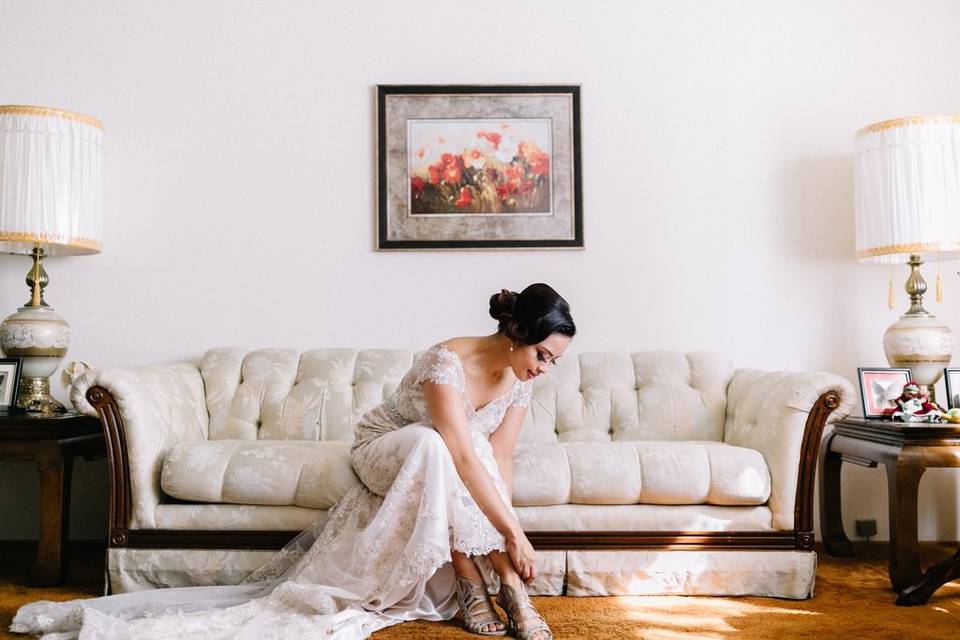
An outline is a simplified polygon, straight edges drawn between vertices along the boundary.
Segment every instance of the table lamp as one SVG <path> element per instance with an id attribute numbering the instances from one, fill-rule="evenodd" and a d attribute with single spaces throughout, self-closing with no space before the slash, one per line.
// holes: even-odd
<path id="1" fill-rule="evenodd" d="M 910 309 L 884 333 L 884 351 L 891 367 L 910 367 L 915 380 L 931 399 L 935 399 L 934 386 L 952 357 L 953 339 L 948 326 L 923 308 L 923 294 L 928 290 L 919 268 L 925 262 L 960 259 L 960 116 L 915 116 L 874 123 L 856 132 L 855 188 L 856 256 L 862 262 L 890 264 L 906 263 L 912 268 L 905 287 L 910 299 Z M 937 270 L 937 302 L 942 300 L 942 284 Z M 892 275 L 888 293 L 890 309 L 894 307 Z"/>
<path id="2" fill-rule="evenodd" d="M 70 340 L 70 326 L 44 301 L 44 290 L 49 281 L 42 260 L 48 256 L 95 254 L 101 251 L 102 187 L 101 160 L 102 124 L 92 117 L 64 110 L 36 106 L 2 105 L 0 109 L 0 252 L 31 255 L 33 263 L 25 278 L 31 292 L 28 302 L 0 324 L 0 347 L 6 356 L 22 358 L 22 376 L 16 408 L 30 412 L 54 413 L 64 411 L 64 406 L 50 395 L 49 380 L 66 353 Z"/>

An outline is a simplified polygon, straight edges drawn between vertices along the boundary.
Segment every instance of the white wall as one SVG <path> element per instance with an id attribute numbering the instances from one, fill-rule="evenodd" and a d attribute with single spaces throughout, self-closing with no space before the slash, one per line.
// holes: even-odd
<path id="1" fill-rule="evenodd" d="M 102 119 L 106 127 L 104 253 L 95 257 L 49 259 L 48 301 L 71 322 L 74 338 L 69 357 L 105 367 L 195 359 L 211 345 L 421 348 L 448 336 L 493 331 L 485 306 L 491 292 L 542 280 L 553 284 L 571 303 L 579 329 L 574 351 L 711 348 L 729 352 L 738 366 L 835 371 L 854 380 L 857 365 L 883 366 L 881 335 L 898 313 L 886 309 L 887 268 L 857 264 L 853 257 L 852 142 L 855 130 L 871 122 L 907 114 L 959 112 L 960 2 L 853 2 L 507 2 L 118 2 L 75 3 L 4 0 L 0 5 L 0 102 L 50 105 L 85 112 Z M 375 197 L 375 83 L 540 83 L 582 83 L 585 251 L 379 253 L 372 250 Z M 0 519 L 0 537 L 25 538 L 36 534 L 36 476 L 27 463 L 0 463 L 0 505 L 18 517 Z M 959 539 L 958 474 L 934 469 L 921 482 L 921 538 Z M 73 535 L 82 538 L 104 534 L 106 465 L 100 461 L 78 465 Z M 848 532 L 855 518 L 877 518 L 885 538 L 886 495 L 882 469 L 845 471 Z M 1 256 L 0 314 L 25 301 L 26 257 Z M 946 301 L 927 306 L 960 329 L 960 281 L 953 263 L 944 268 Z M 899 292 L 908 270 L 893 272 Z"/>

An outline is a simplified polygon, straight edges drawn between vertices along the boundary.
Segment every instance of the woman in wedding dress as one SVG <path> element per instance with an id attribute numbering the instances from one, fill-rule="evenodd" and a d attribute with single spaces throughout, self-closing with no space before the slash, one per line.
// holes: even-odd
<path id="1" fill-rule="evenodd" d="M 307 528 L 239 585 L 174 588 L 134 592 L 60 603 L 40 601 L 20 607 L 9 630 L 41 636 L 46 640 L 275 639 L 363 639 L 375 631 L 406 620 L 449 620 L 461 610 L 466 629 L 481 635 L 503 636 L 509 631 L 522 640 L 550 640 L 553 635 L 528 598 L 524 586 L 536 577 L 535 556 L 511 506 L 512 451 L 531 398 L 532 379 L 548 370 L 565 351 L 576 331 L 567 302 L 549 286 L 538 282 L 518 293 L 505 290 L 490 297 L 490 315 L 498 321 L 498 331 L 490 336 L 453 338 L 432 346 L 414 362 L 395 392 L 356 423 L 350 461 L 362 484 L 348 491 L 330 510 L 327 522 Z M 496 600 L 508 615 L 506 625 L 490 602 L 483 576 L 496 576 L 500 585 Z"/>

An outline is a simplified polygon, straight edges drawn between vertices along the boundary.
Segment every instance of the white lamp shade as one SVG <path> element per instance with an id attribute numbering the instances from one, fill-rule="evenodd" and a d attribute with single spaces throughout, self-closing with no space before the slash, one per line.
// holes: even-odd
<path id="1" fill-rule="evenodd" d="M 905 263 L 910 254 L 917 254 L 928 260 L 960 258 L 960 116 L 918 116 L 880 122 L 863 128 L 856 135 L 855 187 L 856 255 L 861 262 L 888 263 Z"/>
<path id="2" fill-rule="evenodd" d="M 32 106 L 0 105 L 0 252 L 29 254 L 35 246 L 42 246 L 46 255 L 77 255 L 97 253 L 101 250 L 102 215 L 102 125 L 92 117 L 63 110 Z"/>

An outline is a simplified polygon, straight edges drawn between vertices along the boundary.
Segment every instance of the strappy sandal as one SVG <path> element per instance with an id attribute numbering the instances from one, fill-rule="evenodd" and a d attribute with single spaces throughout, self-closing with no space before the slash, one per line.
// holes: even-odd
<path id="1" fill-rule="evenodd" d="M 457 597 L 464 621 L 464 627 L 469 631 L 476 634 L 486 636 L 505 636 L 507 632 L 505 625 L 491 604 L 483 582 L 478 583 L 470 580 L 466 577 L 458 576 L 456 581 L 457 585 Z M 485 629 L 499 624 L 502 628 Z"/>
<path id="2" fill-rule="evenodd" d="M 508 626 L 519 640 L 553 640 L 553 635 L 546 623 L 531 602 L 524 588 L 517 590 L 502 582 L 497 597 L 497 603 L 506 611 L 508 618 Z"/>

